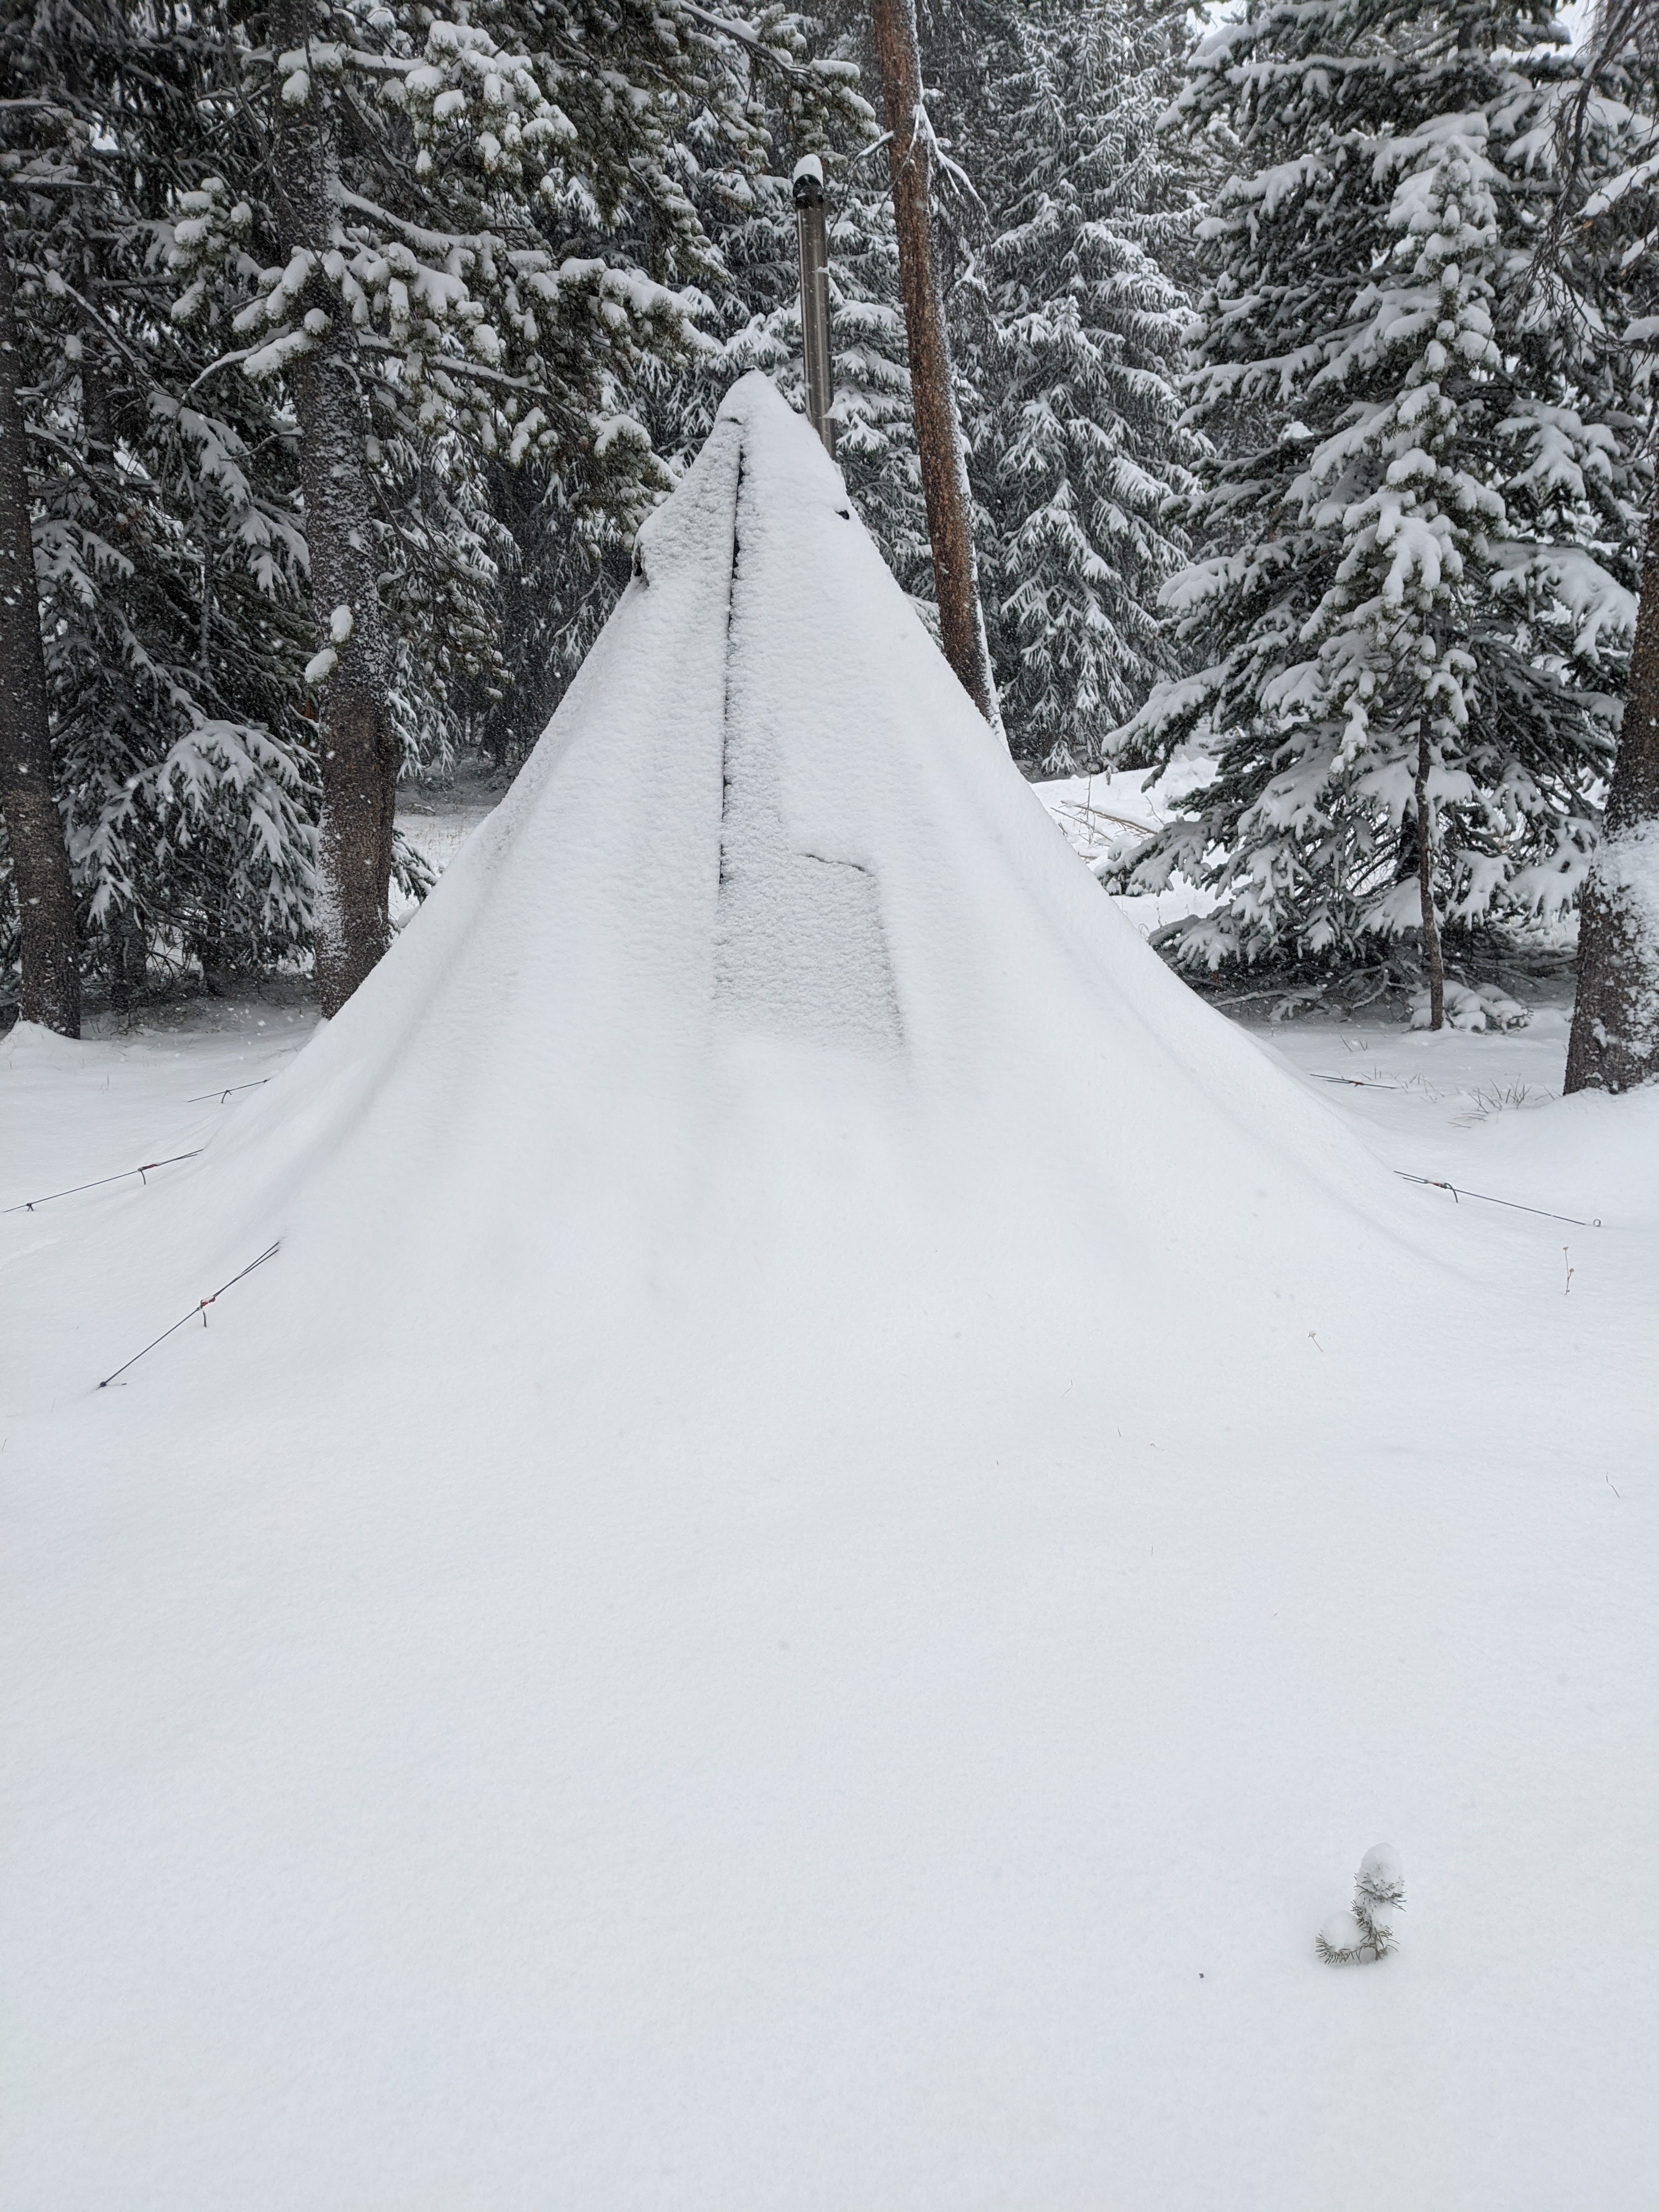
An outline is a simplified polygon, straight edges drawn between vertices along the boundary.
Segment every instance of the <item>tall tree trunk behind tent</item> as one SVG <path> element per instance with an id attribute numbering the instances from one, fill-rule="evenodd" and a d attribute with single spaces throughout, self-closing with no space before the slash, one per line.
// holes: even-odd
<path id="1" fill-rule="evenodd" d="M 934 149 L 923 101 L 914 0 L 872 0 L 874 40 L 883 90 L 914 409 L 943 643 L 947 659 L 980 711 L 1000 734 L 1002 729 L 978 587 L 966 463 L 954 393 L 949 340 L 933 232 L 931 204 Z"/>
<path id="2" fill-rule="evenodd" d="M 1578 977 L 1565 1086 L 1569 1092 L 1593 1087 L 1620 1093 L 1659 1076 L 1659 504 L 1650 516 L 1627 692 L 1605 817 L 1604 837 L 1581 898 Z"/>
<path id="3" fill-rule="evenodd" d="M 71 1037 L 80 1034 L 81 1000 L 72 878 L 52 781 L 49 714 L 32 542 L 23 415 L 19 392 L 21 351 L 15 313 L 9 240 L 0 215 L 0 814 L 3 815 L 21 928 L 21 1016 Z"/>
<path id="4" fill-rule="evenodd" d="M 365 448 L 368 424 L 354 331 L 338 295 L 314 266 L 300 307 L 327 318 L 311 351 L 290 363 L 289 375 L 301 432 L 300 457 L 313 604 L 319 614 L 319 647 L 336 658 L 319 687 L 317 726 L 324 794 L 314 936 L 319 995 L 325 1014 L 336 1012 L 380 958 L 389 940 L 388 900 L 398 750 L 388 707 L 393 645 L 380 599 L 368 520 L 373 503 Z M 283 98 L 279 68 L 274 163 L 284 246 L 320 259 L 331 247 L 338 175 L 337 127 L 322 71 L 311 71 L 309 90 L 296 104 Z M 273 42 L 279 54 L 305 48 L 312 27 L 313 0 L 281 0 L 273 15 Z"/>
<path id="5" fill-rule="evenodd" d="M 1425 961 L 1430 991 L 1430 1030 L 1437 1032 L 1443 1027 L 1444 974 L 1442 944 L 1433 894 L 1433 820 L 1427 790 L 1431 762 L 1427 734 L 1419 735 L 1419 759 L 1414 783 L 1417 864 Z"/>

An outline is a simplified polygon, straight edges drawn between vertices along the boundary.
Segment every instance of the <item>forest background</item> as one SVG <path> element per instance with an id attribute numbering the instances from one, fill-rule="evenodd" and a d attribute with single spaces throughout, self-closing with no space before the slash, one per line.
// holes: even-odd
<path id="1" fill-rule="evenodd" d="M 362 882 L 422 894 L 430 878 L 393 820 L 399 781 L 447 778 L 471 755 L 507 776 L 525 759 L 629 578 L 634 531 L 695 455 L 727 385 L 757 367 L 802 402 L 792 167 L 815 152 L 827 177 L 837 453 L 858 509 L 923 620 L 939 626 L 878 69 L 866 12 L 659 0 L 296 0 L 165 7 L 112 0 L 7 0 L 0 35 L 0 1001 L 24 1000 L 30 928 L 59 963 L 35 1015 L 72 1030 L 82 985 L 115 1000 L 325 965 L 351 866 L 319 867 L 325 770 L 363 777 Z M 1581 47 L 1531 0 L 1271 0 L 1205 15 L 1121 0 L 922 0 L 914 145 L 925 150 L 991 664 L 1007 742 L 1029 775 L 1202 763 L 1193 797 L 1150 839 L 1126 840 L 1104 879 L 1138 890 L 1184 878 L 1207 895 L 1159 944 L 1196 981 L 1251 971 L 1408 994 L 1442 976 L 1559 957 L 1581 900 L 1626 962 L 1597 1001 L 1602 1080 L 1652 1073 L 1659 1036 L 1659 787 L 1626 744 L 1620 854 L 1601 838 L 1639 607 L 1651 493 L 1655 70 L 1644 9 L 1605 10 Z"/>

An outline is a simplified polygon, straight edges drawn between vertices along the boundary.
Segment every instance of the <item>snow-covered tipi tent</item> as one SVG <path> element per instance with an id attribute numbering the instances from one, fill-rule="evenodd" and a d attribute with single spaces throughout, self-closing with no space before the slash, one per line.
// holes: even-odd
<path id="1" fill-rule="evenodd" d="M 530 765 L 359 996 L 189 1164 L 27 1264 L 83 1273 L 82 1322 L 12 1425 L 15 1774 L 27 1802 L 4 1897 L 12 2047 L 5 2203 L 88 2212 L 945 2212 L 1522 2202 L 1540 2129 L 1577 2142 L 1638 2049 L 1583 1977 L 1540 2020 L 1516 1961 L 1442 1917 L 1429 2004 L 1402 1960 L 1347 1980 L 1316 1966 L 1310 1938 L 1362 1847 L 1392 1829 L 1485 1927 L 1489 1853 L 1448 1832 L 1483 1790 L 1526 1850 L 1513 1738 L 1441 1728 L 1447 1680 L 1485 1679 L 1464 1638 L 1459 1594 L 1510 1557 L 1479 1443 L 1491 1415 L 1412 1389 L 1436 1337 L 1491 1373 L 1524 1358 L 1525 1328 L 1406 1235 L 1412 1200 L 1255 1045 L 1194 1001 L 1115 915 L 968 703 L 878 559 L 819 447 L 762 380 L 734 390 L 696 466 L 641 536 L 635 580 Z M 112 1390 L 87 1388 L 195 1297 L 279 1239 L 277 1256 Z M 1575 1736 L 1554 1732 L 1550 1788 L 1599 1807 L 1607 1835 L 1640 1832 Z M 1425 2125 L 1480 2100 L 1480 2130 Z M 1344 2194 L 1361 2142 L 1374 2192 Z"/>
<path id="2" fill-rule="evenodd" d="M 994 1340 L 1065 1338 L 1061 1306 L 1139 1282 L 1149 1350 L 1167 1335 L 1153 1284 L 1194 1295 L 1219 1279 L 1300 1290 L 1328 1264 L 1346 1274 L 1382 1181 L 1375 1164 L 1249 1041 L 1201 1007 L 1115 915 L 962 693 L 851 510 L 838 474 L 764 378 L 737 386 L 690 477 L 641 533 L 632 586 L 532 760 L 368 988 L 202 1166 L 221 1243 L 191 1267 L 231 1265 L 281 1235 L 283 1262 L 260 1294 L 319 1323 L 316 1357 L 359 1362 L 364 1330 L 488 1359 L 488 1342 L 580 1347 L 580 1362 L 691 1326 L 700 1360 L 710 1331 L 738 1353 L 783 1304 L 805 1328 L 862 1328 L 890 1290 L 908 1322 L 895 1356 L 913 1367 L 945 1286 L 965 1290 Z M 1085 1340 L 1109 1362 L 1116 1303 L 1085 1318 Z"/>

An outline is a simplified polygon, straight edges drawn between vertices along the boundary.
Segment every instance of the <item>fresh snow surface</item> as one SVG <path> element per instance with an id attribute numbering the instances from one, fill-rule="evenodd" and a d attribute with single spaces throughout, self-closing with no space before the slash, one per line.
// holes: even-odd
<path id="1" fill-rule="evenodd" d="M 1046 780 L 1033 787 L 1077 852 L 1097 871 L 1143 843 L 1213 777 L 1213 763 L 1200 757 L 1179 759 L 1153 776 L 1140 769 Z M 1163 892 L 1115 895 L 1113 904 L 1146 935 L 1189 915 L 1208 913 L 1216 902 L 1214 896 L 1177 873 Z"/>
<path id="2" fill-rule="evenodd" d="M 750 379 L 645 538 L 636 580 L 536 756 L 349 1009 L 295 1054 L 299 1023 L 70 1044 L 25 1030 L 0 1044 L 4 1204 L 209 1141 L 198 1158 L 0 1220 L 6 1309 L 3 1778 L 4 2212 L 1316 2212 L 1649 2207 L 1658 1980 L 1652 1924 L 1659 1097 L 1558 1098 L 1562 1026 L 1430 1037 L 1312 1028 L 1260 1042 L 1188 993 L 1109 902 L 966 702 L 884 569 L 811 434 Z M 1313 1940 L 1379 1836 L 1411 1870 L 1397 1956 L 1335 1972 Z M 100 1392 L 97 1382 L 279 1239 L 277 1255 Z M 1569 1225 L 1401 1181 L 1396 1167 L 1602 1224 Z"/>
<path id="3" fill-rule="evenodd" d="M 405 785 L 400 789 L 397 817 L 398 829 L 437 875 L 441 877 L 465 842 L 499 803 L 505 779 L 478 763 L 467 762 L 446 785 Z M 418 910 L 420 902 L 400 893 L 392 886 L 393 923 L 401 929 Z"/>

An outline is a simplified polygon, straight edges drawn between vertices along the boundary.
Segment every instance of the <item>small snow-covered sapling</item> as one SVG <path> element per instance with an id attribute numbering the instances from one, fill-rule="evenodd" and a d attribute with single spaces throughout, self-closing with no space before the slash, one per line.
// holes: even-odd
<path id="1" fill-rule="evenodd" d="M 1332 1966 L 1378 1960 L 1395 1948 L 1392 1923 L 1393 1911 L 1404 1904 L 1403 1868 L 1398 1854 L 1386 1844 L 1378 1844 L 1365 1854 L 1356 1877 L 1353 1906 L 1329 1915 L 1315 1939 L 1320 1958 Z"/>

